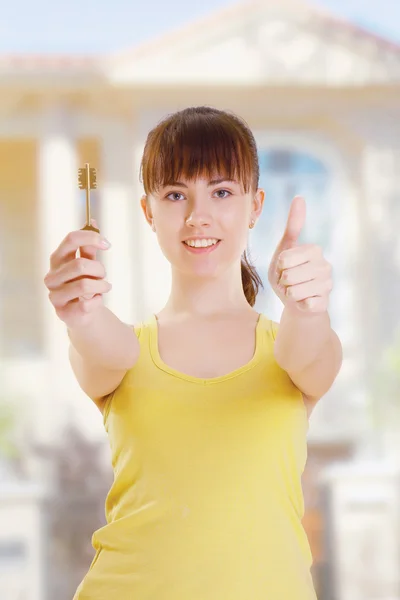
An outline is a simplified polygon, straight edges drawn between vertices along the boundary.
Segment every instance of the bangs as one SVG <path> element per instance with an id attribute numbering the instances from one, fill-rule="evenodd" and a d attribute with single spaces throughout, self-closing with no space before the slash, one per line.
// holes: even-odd
<path id="1" fill-rule="evenodd" d="M 195 114 L 189 118 L 175 119 L 168 118 L 149 134 L 144 151 L 141 166 L 141 179 L 146 194 L 157 192 L 160 187 L 173 184 L 184 178 L 191 181 L 201 178 L 213 179 L 219 177 L 240 182 L 246 194 L 253 184 L 253 162 L 248 143 L 241 130 L 229 116 L 203 115 Z"/>

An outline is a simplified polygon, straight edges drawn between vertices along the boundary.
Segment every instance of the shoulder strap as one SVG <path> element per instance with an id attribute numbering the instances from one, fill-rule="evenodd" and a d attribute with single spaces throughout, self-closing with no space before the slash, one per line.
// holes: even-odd
<path id="1" fill-rule="evenodd" d="M 138 339 L 140 339 L 140 336 L 142 331 L 142 327 L 143 325 L 141 321 L 140 323 L 136 324 L 132 326 L 131 326 L 134 330 Z"/>
<path id="2" fill-rule="evenodd" d="M 274 341 L 276 340 L 276 336 L 279 328 L 279 323 L 272 320 L 270 320 L 270 330 Z"/>

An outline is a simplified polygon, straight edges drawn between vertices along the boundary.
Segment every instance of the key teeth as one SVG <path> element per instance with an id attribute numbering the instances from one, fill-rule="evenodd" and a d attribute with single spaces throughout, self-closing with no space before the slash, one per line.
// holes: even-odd
<path id="1" fill-rule="evenodd" d="M 91 188 L 92 189 L 96 189 L 97 185 L 97 173 L 95 168 L 90 168 L 89 171 L 89 184 Z"/>
<path id="2" fill-rule="evenodd" d="M 80 189 L 97 189 L 97 170 L 94 168 L 89 168 L 89 179 L 88 177 L 88 173 L 86 168 L 78 168 L 78 185 Z"/>
<path id="3" fill-rule="evenodd" d="M 82 168 L 79 168 L 78 171 L 78 183 L 81 185 L 85 185 L 86 179 L 86 170 Z"/>
<path id="4" fill-rule="evenodd" d="M 90 209 L 90 189 L 97 189 L 97 171 L 94 167 L 90 168 L 89 163 L 85 163 L 85 168 L 78 168 L 78 183 L 79 189 L 86 190 L 86 199 L 87 221 L 89 221 Z M 101 233 L 99 229 L 95 227 L 91 223 L 86 225 L 80 230 L 86 230 L 93 231 L 97 233 Z"/>

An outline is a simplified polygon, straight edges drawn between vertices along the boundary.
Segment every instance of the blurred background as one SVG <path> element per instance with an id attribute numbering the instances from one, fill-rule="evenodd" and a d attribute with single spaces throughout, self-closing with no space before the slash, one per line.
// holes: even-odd
<path id="1" fill-rule="evenodd" d="M 304 194 L 307 204 L 307 226 L 300 241 L 320 244 L 333 267 L 334 283 L 330 306 L 331 324 L 343 342 L 344 360 L 339 377 L 311 415 L 307 465 L 303 478 L 306 509 L 304 523 L 314 556 L 313 575 L 319 600 L 400 600 L 400 1 L 314 0 L 202 1 L 200 6 L 181 0 L 140 2 L 71 0 L 62 6 L 47 0 L 2 2 L 0 23 L 0 600 L 70 600 L 95 554 L 90 542 L 93 531 L 105 524 L 104 501 L 112 479 L 109 447 L 100 412 L 78 386 L 69 364 L 67 327 L 56 317 L 43 282 L 51 254 L 69 231 L 85 226 L 85 194 L 77 187 L 77 171 L 86 162 L 98 169 L 98 190 L 92 193 L 92 214 L 113 247 L 100 255 L 114 288 L 104 299 L 122 321 L 133 324 L 161 309 L 169 294 L 170 270 L 140 210 L 139 165 L 147 132 L 167 114 L 190 105 L 205 104 L 234 111 L 246 120 L 258 141 L 261 185 L 266 191 L 265 211 L 250 236 L 250 254 L 265 284 L 255 308 L 279 322 L 283 306 L 268 287 L 267 270 L 274 248 L 281 237 L 293 195 Z"/>

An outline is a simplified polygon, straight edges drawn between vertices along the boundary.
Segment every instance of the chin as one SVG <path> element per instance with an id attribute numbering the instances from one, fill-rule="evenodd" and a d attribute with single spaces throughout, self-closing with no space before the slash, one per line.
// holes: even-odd
<path id="1" fill-rule="evenodd" d="M 210 279 L 217 278 L 232 267 L 236 257 L 230 257 L 229 261 L 226 257 L 218 256 L 218 249 L 216 252 L 201 256 L 188 255 L 185 250 L 185 255 L 170 252 L 168 253 L 164 252 L 164 255 L 170 263 L 173 269 L 187 276 L 194 276 L 199 278 Z"/>

